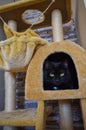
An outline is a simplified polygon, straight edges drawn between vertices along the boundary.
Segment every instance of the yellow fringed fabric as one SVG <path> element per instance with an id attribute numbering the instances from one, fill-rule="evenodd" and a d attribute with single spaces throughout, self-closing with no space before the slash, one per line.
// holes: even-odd
<path id="1" fill-rule="evenodd" d="M 7 37 L 7 40 L 1 41 L 0 44 L 0 68 L 8 71 L 12 71 L 17 72 L 26 70 L 27 67 L 33 55 L 36 50 L 37 49 L 41 46 L 42 46 L 48 43 L 47 41 L 39 37 L 39 35 L 35 33 L 35 32 L 30 29 L 28 29 L 24 32 L 21 33 L 14 31 L 10 28 L 8 26 L 5 22 L 4 25 L 4 30 Z"/>

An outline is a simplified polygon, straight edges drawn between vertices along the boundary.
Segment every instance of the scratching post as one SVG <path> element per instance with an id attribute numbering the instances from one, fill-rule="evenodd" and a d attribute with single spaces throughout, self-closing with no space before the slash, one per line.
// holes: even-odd
<path id="1" fill-rule="evenodd" d="M 81 102 L 82 114 L 83 118 L 84 130 L 86 130 L 86 99 L 82 99 L 80 100 Z"/>
<path id="2" fill-rule="evenodd" d="M 16 109 L 16 92 L 15 81 L 16 83 L 15 78 L 15 73 L 7 72 L 5 72 L 5 111 L 10 112 L 11 112 L 11 111 Z M 8 21 L 8 23 L 9 27 L 15 30 L 17 30 L 16 22 L 12 20 Z M 15 130 L 15 127 L 12 127 L 6 126 L 5 125 L 4 130 Z"/>
<path id="3" fill-rule="evenodd" d="M 52 13 L 52 20 L 53 34 L 53 40 L 59 42 L 63 40 L 64 39 L 63 32 L 62 23 L 62 19 L 60 11 L 56 9 L 56 11 L 55 9 Z"/>
<path id="4" fill-rule="evenodd" d="M 5 111 L 9 112 L 13 110 L 15 110 L 16 106 L 15 97 L 15 74 L 14 74 L 10 72 L 5 72 Z"/>
<path id="5" fill-rule="evenodd" d="M 17 31 L 17 22 L 13 20 L 9 20 L 8 23 L 9 27 L 14 30 Z"/>
<path id="6" fill-rule="evenodd" d="M 59 105 L 60 117 L 60 126 L 61 130 L 73 130 L 73 123 L 72 119 L 71 108 L 70 101 L 66 100 L 60 100 L 58 101 Z M 53 34 L 53 40 L 59 42 L 63 40 L 63 34 L 62 23 L 62 19 L 60 11 L 56 9 L 56 11 L 55 9 L 52 13 L 52 20 Z"/>

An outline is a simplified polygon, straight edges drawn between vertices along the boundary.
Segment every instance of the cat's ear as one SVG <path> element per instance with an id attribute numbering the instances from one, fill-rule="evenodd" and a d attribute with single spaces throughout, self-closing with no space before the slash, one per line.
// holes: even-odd
<path id="1" fill-rule="evenodd" d="M 50 62 L 49 61 L 45 61 L 45 68 L 48 69 L 50 68 Z"/>
<path id="2" fill-rule="evenodd" d="M 66 59 L 63 63 L 65 68 L 68 68 L 68 61 Z"/>

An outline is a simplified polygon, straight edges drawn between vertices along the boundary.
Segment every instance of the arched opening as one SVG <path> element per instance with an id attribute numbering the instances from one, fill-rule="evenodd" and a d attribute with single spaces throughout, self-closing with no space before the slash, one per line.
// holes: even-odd
<path id="1" fill-rule="evenodd" d="M 67 90 L 78 89 L 79 87 L 78 82 L 78 78 L 76 68 L 74 63 L 71 57 L 72 56 L 70 56 L 67 54 L 63 52 L 56 52 L 54 53 L 49 55 L 45 60 L 43 66 L 43 89 L 46 90 L 65 90 L 69 89 Z"/>

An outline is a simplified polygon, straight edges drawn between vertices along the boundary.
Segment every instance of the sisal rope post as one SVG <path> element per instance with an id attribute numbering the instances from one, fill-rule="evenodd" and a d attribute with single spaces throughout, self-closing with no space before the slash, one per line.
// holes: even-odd
<path id="1" fill-rule="evenodd" d="M 83 118 L 84 130 L 86 130 L 86 99 L 81 99 L 80 102 L 81 102 L 82 114 Z"/>
<path id="2" fill-rule="evenodd" d="M 63 130 L 73 130 L 73 122 L 72 118 L 71 105 L 69 100 L 58 100 L 59 105 L 60 117 L 60 129 Z M 53 33 L 53 37 L 54 41 L 60 42 L 61 41 L 64 39 L 63 36 L 62 20 L 61 14 L 59 10 L 57 10 L 57 9 L 53 11 L 52 14 L 52 21 Z"/>
<path id="3" fill-rule="evenodd" d="M 16 81 L 15 80 L 15 75 L 17 74 L 9 72 L 5 72 L 5 111 L 10 112 L 11 112 L 11 111 L 16 109 L 16 89 L 15 85 Z M 8 22 L 9 27 L 16 31 L 17 30 L 17 26 L 16 21 L 11 20 L 9 21 Z M 4 130 L 15 130 L 16 128 L 15 127 L 5 126 L 4 125 Z"/>

